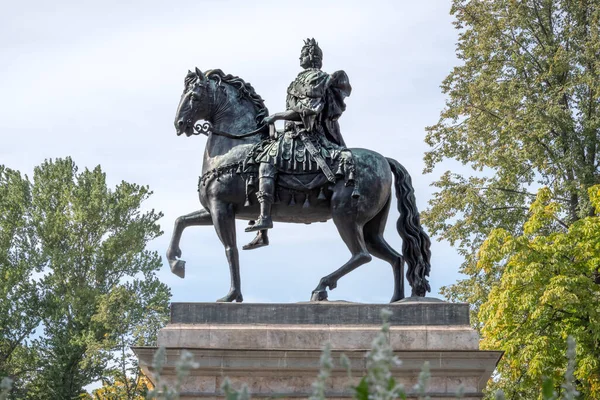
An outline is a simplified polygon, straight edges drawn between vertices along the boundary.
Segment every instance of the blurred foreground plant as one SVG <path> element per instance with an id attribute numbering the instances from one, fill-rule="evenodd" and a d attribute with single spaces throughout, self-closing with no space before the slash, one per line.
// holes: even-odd
<path id="1" fill-rule="evenodd" d="M 193 360 L 193 356 L 191 352 L 184 350 L 181 353 L 180 359 L 175 363 L 176 376 L 175 387 L 170 387 L 164 380 L 161 374 L 164 367 L 164 363 L 166 358 L 166 351 L 164 347 L 160 347 L 154 356 L 153 360 L 153 364 L 155 383 L 154 388 L 148 392 L 147 397 L 148 400 L 176 400 L 180 398 L 181 386 L 184 380 L 192 369 L 199 367 L 199 364 Z"/>
<path id="2" fill-rule="evenodd" d="M 10 378 L 4 377 L 0 382 L 0 400 L 6 400 L 10 391 L 12 387 L 12 381 Z"/>

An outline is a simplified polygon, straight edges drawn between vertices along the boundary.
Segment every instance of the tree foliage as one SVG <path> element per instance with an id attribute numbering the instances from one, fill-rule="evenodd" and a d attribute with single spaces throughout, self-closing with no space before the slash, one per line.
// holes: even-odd
<path id="1" fill-rule="evenodd" d="M 34 371 L 33 365 L 38 357 L 31 347 L 26 345 L 26 341 L 35 331 L 42 319 L 41 307 L 43 291 L 38 282 L 30 278 L 33 274 L 41 272 L 42 264 L 37 241 L 31 221 L 31 188 L 27 179 L 17 172 L 0 165 L 0 378 L 9 376 L 15 379 L 27 379 Z"/>
<path id="2" fill-rule="evenodd" d="M 449 97 L 438 122 L 427 128 L 427 142 L 432 148 L 425 156 L 426 172 L 430 172 L 442 161 L 452 159 L 465 165 L 458 171 L 446 171 L 434 185 L 438 189 L 422 218 L 433 234 L 456 246 L 465 259 L 460 271 L 467 277 L 441 291 L 450 300 L 469 302 L 472 306 L 472 322 L 488 336 L 488 345 L 507 349 L 503 366 L 520 365 L 513 373 L 523 374 L 527 357 L 536 362 L 526 386 L 548 371 L 555 371 L 564 359 L 566 326 L 552 326 L 546 336 L 529 331 L 531 343 L 526 354 L 516 343 L 525 344 L 523 337 L 505 334 L 493 328 L 512 315 L 541 329 L 547 324 L 564 324 L 565 314 L 554 315 L 546 307 L 551 303 L 564 313 L 574 308 L 541 298 L 546 289 L 557 298 L 582 304 L 598 291 L 579 293 L 597 287 L 598 263 L 586 272 L 566 268 L 568 258 L 576 255 L 571 246 L 578 234 L 584 234 L 580 224 L 596 215 L 587 189 L 600 183 L 600 0 L 538 0 L 516 1 L 453 0 L 451 9 L 459 35 L 457 55 L 460 62 L 442 83 L 442 90 Z M 525 246 L 514 253 L 506 252 L 492 264 L 479 260 L 479 256 L 489 257 L 490 245 L 501 238 L 530 238 L 534 234 L 548 241 L 545 255 L 535 262 L 532 253 L 524 254 Z M 586 321 L 582 320 L 574 333 L 583 358 L 592 355 L 591 337 L 584 334 Z M 514 265 L 517 255 L 524 256 L 521 281 Z M 516 290 L 518 285 L 526 286 L 532 280 L 539 282 L 536 291 Z M 540 227 L 541 215 L 535 207 L 551 203 Z M 507 368 L 501 368 L 503 385 L 513 377 Z M 579 310 L 583 318 L 596 318 L 588 307 Z M 544 306 L 534 312 L 530 301 L 545 300 Z M 548 187 L 541 192 L 530 215 L 530 208 L 540 187 Z M 572 244 L 563 245 L 552 241 L 559 237 Z M 560 268 L 553 258 L 566 260 Z M 498 307 L 497 300 L 506 303 L 506 308 Z M 513 290 L 509 290 L 507 280 L 512 280 Z M 589 391 L 593 382 L 584 381 Z M 576 262 L 571 268 L 584 268 Z M 493 306 L 505 311 L 492 312 Z M 542 351 L 545 345 L 554 352 Z M 596 371 L 593 363 L 586 368 Z M 486 238 L 490 239 L 478 253 Z"/>
<path id="3" fill-rule="evenodd" d="M 566 369 L 566 338 L 571 335 L 577 344 L 577 361 L 574 373 L 580 390 L 588 398 L 600 398 L 600 277 L 597 271 L 600 264 L 600 185 L 589 188 L 590 199 L 598 214 L 575 221 L 568 229 L 556 232 L 552 227 L 561 207 L 558 202 L 552 201 L 553 195 L 548 188 L 541 189 L 536 200 L 531 207 L 531 216 L 524 226 L 523 235 L 515 236 L 503 229 L 494 230 L 480 249 L 478 268 L 488 274 L 499 268 L 503 269 L 503 274 L 497 283 L 493 285 L 488 299 L 481 307 L 481 319 L 485 322 L 482 329 L 484 348 L 505 350 L 505 354 L 498 367 L 499 377 L 492 385 L 501 388 L 513 398 L 534 398 L 538 396 L 542 377 L 546 376 L 558 381 Z"/>
<path id="4" fill-rule="evenodd" d="M 587 193 L 588 188 L 600 182 L 599 164 L 600 110 L 600 11 L 599 0 L 541 0 L 513 1 L 453 0 L 452 11 L 459 34 L 457 54 L 461 64 L 453 69 L 441 86 L 449 98 L 437 124 L 429 127 L 426 142 L 433 147 L 426 155 L 426 171 L 431 171 L 441 160 L 452 159 L 473 168 L 471 175 L 447 171 L 434 185 L 438 190 L 423 218 L 432 233 L 457 245 L 465 260 L 461 272 L 467 275 L 466 279 L 444 290 L 444 294 L 452 299 L 470 302 L 477 309 L 488 296 L 490 287 L 499 278 L 499 274 L 487 274 L 475 268 L 477 249 L 494 228 L 500 227 L 513 234 L 520 234 L 537 187 L 548 186 L 554 200 L 563 207 L 551 229 L 560 229 L 593 212 Z"/>
<path id="5" fill-rule="evenodd" d="M 90 400 L 145 400 L 148 392 L 153 386 L 150 380 L 142 374 L 137 374 L 133 376 L 120 376 L 111 381 L 105 381 L 102 387 L 93 391 L 92 395 L 86 398 Z"/>
<path id="6" fill-rule="evenodd" d="M 78 397 L 87 384 L 121 374 L 126 375 L 137 369 L 130 356 L 129 345 L 148 345 L 158 329 L 165 322 L 170 290 L 156 278 L 156 272 L 161 266 L 161 260 L 157 253 L 146 249 L 147 243 L 162 233 L 156 221 L 163 215 L 152 210 L 142 211 L 141 206 L 151 193 L 147 187 L 121 181 L 113 190 L 107 186 L 105 175 L 99 167 L 79 172 L 72 159 L 48 160 L 35 169 L 32 181 L 6 169 L 0 182 L 1 197 L 0 266 L 4 278 L 0 283 L 0 290 L 7 294 L 0 299 L 0 307 L 10 312 L 0 318 L 9 318 L 10 328 L 1 331 L 0 343 L 3 347 L 21 349 L 21 355 L 14 351 L 2 371 L 15 381 L 15 396 L 19 398 L 51 399 L 69 399 Z M 27 370 L 29 375 L 21 376 L 19 368 Z"/>

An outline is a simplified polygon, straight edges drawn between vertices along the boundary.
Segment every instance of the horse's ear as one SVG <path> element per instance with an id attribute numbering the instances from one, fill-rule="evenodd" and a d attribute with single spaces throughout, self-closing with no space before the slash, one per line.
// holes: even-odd
<path id="1" fill-rule="evenodd" d="M 200 79 L 201 80 L 206 80 L 206 77 L 199 68 L 196 67 L 195 70 L 196 74 Z"/>

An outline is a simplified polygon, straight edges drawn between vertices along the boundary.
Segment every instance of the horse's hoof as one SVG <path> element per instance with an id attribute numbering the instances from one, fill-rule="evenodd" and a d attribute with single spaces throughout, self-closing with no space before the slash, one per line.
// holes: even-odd
<path id="1" fill-rule="evenodd" d="M 328 294 L 326 290 L 322 290 L 320 291 L 313 291 L 311 296 L 311 300 L 309 301 L 327 301 L 328 297 Z"/>
<path id="2" fill-rule="evenodd" d="M 186 277 L 185 276 L 185 261 L 183 260 L 169 260 L 169 262 L 171 269 L 172 273 L 173 273 L 179 277 L 182 278 Z"/>
<path id="3" fill-rule="evenodd" d="M 243 297 L 241 293 L 231 292 L 225 296 L 217 300 L 217 302 L 234 302 L 232 301 L 239 302 L 239 303 L 243 302 Z"/>
<path id="4" fill-rule="evenodd" d="M 390 301 L 390 303 L 393 303 L 401 300 L 405 298 L 404 297 L 403 295 L 394 295 Z"/>

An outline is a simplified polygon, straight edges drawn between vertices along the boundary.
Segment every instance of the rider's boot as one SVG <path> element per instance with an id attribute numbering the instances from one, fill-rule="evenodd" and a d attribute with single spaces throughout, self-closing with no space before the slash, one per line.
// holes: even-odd
<path id="1" fill-rule="evenodd" d="M 273 224 L 271 216 L 271 208 L 274 198 L 274 178 L 270 177 L 259 177 L 259 190 L 256 194 L 258 200 L 260 204 L 260 215 L 255 224 L 246 228 L 245 231 L 250 232 L 273 228 Z"/>

